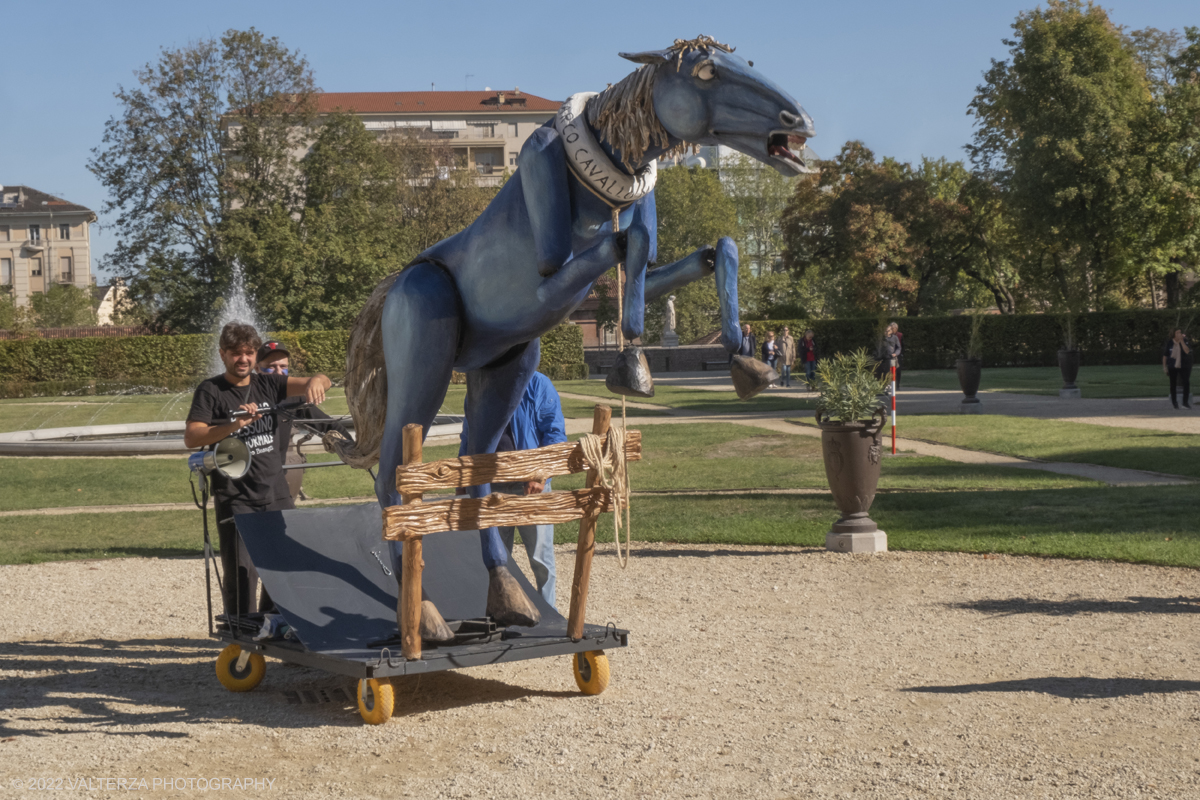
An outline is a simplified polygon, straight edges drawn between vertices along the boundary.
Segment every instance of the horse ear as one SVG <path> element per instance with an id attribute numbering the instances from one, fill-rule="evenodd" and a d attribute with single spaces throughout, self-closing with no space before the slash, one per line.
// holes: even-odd
<path id="1" fill-rule="evenodd" d="M 621 57 L 634 62 L 644 64 L 660 64 L 669 62 L 673 55 L 671 50 L 659 50 L 657 51 L 645 51 L 637 53 L 627 53 L 623 52 L 619 53 Z"/>

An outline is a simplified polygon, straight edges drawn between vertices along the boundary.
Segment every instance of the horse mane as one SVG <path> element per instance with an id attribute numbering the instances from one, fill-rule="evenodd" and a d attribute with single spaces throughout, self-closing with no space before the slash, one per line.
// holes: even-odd
<path id="1" fill-rule="evenodd" d="M 701 35 L 691 40 L 677 39 L 668 51 L 672 57 L 663 63 L 643 65 L 620 81 L 589 100 L 586 110 L 587 122 L 598 130 L 600 138 L 620 152 L 623 165 L 632 172 L 645 153 L 653 146 L 669 147 L 670 135 L 658 119 L 653 109 L 653 89 L 659 70 L 667 68 L 673 60 L 677 71 L 686 52 L 701 49 L 708 53 L 712 48 L 732 53 L 734 49 L 707 36 Z M 691 147 L 690 143 L 681 142 L 660 157 L 668 158 L 680 155 Z"/>

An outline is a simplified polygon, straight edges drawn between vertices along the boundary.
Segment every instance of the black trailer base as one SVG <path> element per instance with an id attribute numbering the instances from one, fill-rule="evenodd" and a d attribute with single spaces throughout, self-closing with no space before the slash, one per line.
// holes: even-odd
<path id="1" fill-rule="evenodd" d="M 436 646 L 426 642 L 419 660 L 406 660 L 401 653 L 396 618 L 398 565 L 392 558 L 389 544 L 380 539 L 380 510 L 376 504 L 353 506 L 237 515 L 236 524 L 267 591 L 292 632 L 293 638 L 254 641 L 261 615 L 229 620 L 219 614 L 212 636 L 228 644 L 217 661 L 218 678 L 231 691 L 248 691 L 262 681 L 267 656 L 359 679 L 359 710 L 366 722 L 379 723 L 390 718 L 395 700 L 387 678 L 553 656 L 571 656 L 577 684 L 585 694 L 598 694 L 608 683 L 609 669 L 604 650 L 628 646 L 628 630 L 586 624 L 582 640 L 567 637 L 567 620 L 541 597 L 518 568 L 510 563 L 510 570 L 542 614 L 538 627 L 497 629 L 485 616 L 488 576 L 481 559 L 477 531 L 443 533 L 425 537 L 423 589 L 459 635 L 454 642 Z"/>

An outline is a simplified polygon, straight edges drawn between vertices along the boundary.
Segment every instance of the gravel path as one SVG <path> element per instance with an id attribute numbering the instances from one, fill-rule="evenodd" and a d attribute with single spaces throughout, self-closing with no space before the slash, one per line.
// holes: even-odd
<path id="1" fill-rule="evenodd" d="M 30 779 L 91 780 L 88 797 L 196 796 L 198 789 L 154 790 L 153 779 L 274 778 L 270 789 L 223 791 L 224 796 L 339 797 L 739 797 L 992 798 L 1199 797 L 1200 667 L 1195 571 L 1177 569 L 997 556 L 900 553 L 854 557 L 799 548 L 640 546 L 629 570 L 621 572 L 610 552 L 600 552 L 593 573 L 590 620 L 629 627 L 632 647 L 610 653 L 614 681 L 598 698 L 578 695 L 563 657 L 400 679 L 397 717 L 384 726 L 364 726 L 346 701 L 290 704 L 285 692 L 339 692 L 352 687 L 337 676 L 269 661 L 265 683 L 245 696 L 223 691 L 212 672 L 217 646 L 205 638 L 200 561 L 132 559 L 0 567 L 0 797 L 31 797 Z M 138 795 L 105 786 L 106 779 L 145 780 L 149 788 Z M 561 548 L 558 574 L 571 575 L 573 554 Z"/>

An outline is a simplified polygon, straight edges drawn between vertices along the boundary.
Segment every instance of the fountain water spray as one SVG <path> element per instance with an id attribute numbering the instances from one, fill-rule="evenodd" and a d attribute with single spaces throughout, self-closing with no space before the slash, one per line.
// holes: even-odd
<path id="1" fill-rule="evenodd" d="M 260 335 L 264 335 L 265 327 L 259 318 L 247 294 L 244 281 L 244 270 L 239 260 L 235 258 L 232 265 L 230 283 L 224 299 L 224 303 L 216 320 L 215 331 L 218 335 L 225 325 L 231 322 L 240 322 L 253 325 Z M 224 367 L 218 352 L 214 349 L 210 362 L 209 375 L 223 374 Z"/>

